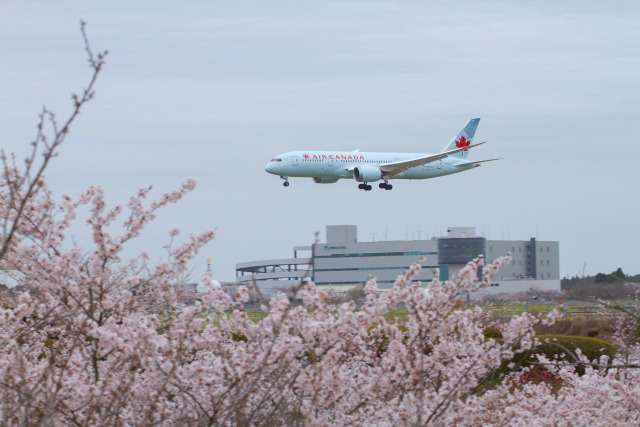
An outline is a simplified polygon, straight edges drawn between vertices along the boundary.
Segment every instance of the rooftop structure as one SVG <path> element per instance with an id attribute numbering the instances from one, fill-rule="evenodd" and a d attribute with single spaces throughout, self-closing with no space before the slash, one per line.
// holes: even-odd
<path id="1" fill-rule="evenodd" d="M 312 257 L 310 256 L 311 246 L 298 246 L 294 248 L 294 258 L 284 258 L 253 261 L 236 264 L 236 283 L 249 286 L 256 285 L 262 290 L 267 293 L 271 293 L 276 289 L 286 289 L 299 284 L 303 281 L 308 280 L 312 280 Z M 305 257 L 298 257 L 299 252 L 308 252 L 309 254 Z"/>

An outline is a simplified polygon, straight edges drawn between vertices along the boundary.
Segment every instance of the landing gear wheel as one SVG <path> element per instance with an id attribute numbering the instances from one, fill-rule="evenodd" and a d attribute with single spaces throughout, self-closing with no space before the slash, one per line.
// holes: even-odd
<path id="1" fill-rule="evenodd" d="M 383 182 L 384 183 L 380 183 L 379 186 L 380 189 L 385 189 L 387 188 L 387 184 Z"/>
<path id="2" fill-rule="evenodd" d="M 284 187 L 288 187 L 290 183 L 287 181 L 286 180 L 283 184 Z"/>
<path id="3" fill-rule="evenodd" d="M 358 188 L 362 190 L 364 190 L 366 186 L 367 185 L 362 183 L 358 185 Z"/>
<path id="4" fill-rule="evenodd" d="M 393 189 L 393 185 L 389 184 L 387 184 L 386 189 L 387 190 L 391 190 Z"/>
<path id="5" fill-rule="evenodd" d="M 372 187 L 371 185 L 365 185 L 365 191 L 371 191 Z"/>

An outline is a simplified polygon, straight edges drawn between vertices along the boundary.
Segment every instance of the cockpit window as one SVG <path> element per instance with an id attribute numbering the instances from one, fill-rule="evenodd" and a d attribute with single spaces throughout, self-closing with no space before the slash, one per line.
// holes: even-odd
<path id="1" fill-rule="evenodd" d="M 270 161 L 272 162 L 280 162 L 283 160 L 279 158 L 275 158 Z"/>

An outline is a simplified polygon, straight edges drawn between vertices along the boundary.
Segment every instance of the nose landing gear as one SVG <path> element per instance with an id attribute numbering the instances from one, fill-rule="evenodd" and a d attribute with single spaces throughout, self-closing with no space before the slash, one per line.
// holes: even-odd
<path id="1" fill-rule="evenodd" d="M 280 177 L 286 181 L 283 182 L 283 186 L 285 187 L 288 187 L 290 183 L 288 181 L 288 177 L 286 176 L 282 176 Z"/>

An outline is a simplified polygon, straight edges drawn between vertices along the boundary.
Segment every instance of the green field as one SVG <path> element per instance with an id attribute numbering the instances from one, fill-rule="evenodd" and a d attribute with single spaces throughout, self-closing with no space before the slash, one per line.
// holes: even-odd
<path id="1" fill-rule="evenodd" d="M 537 314 L 550 312 L 557 308 L 563 309 L 563 305 L 555 302 L 553 303 L 523 304 L 493 305 L 481 305 L 480 307 L 486 312 L 490 312 L 497 316 L 507 316 L 518 315 L 527 312 Z M 567 305 L 567 310 L 565 315 L 582 315 L 586 316 L 595 315 L 599 315 L 603 313 L 602 307 L 597 304 L 588 302 L 572 302 Z M 408 314 L 407 308 L 398 308 L 394 309 L 390 309 L 384 316 L 387 320 L 404 320 Z M 261 311 L 247 311 L 246 314 L 248 318 L 254 322 L 258 322 L 266 317 L 268 313 Z M 626 307 L 634 302 L 628 301 L 618 301 L 615 303 Z M 465 305 L 460 307 L 466 307 Z"/>

